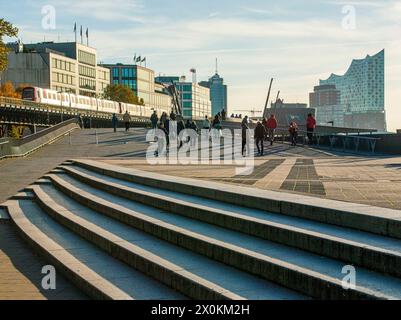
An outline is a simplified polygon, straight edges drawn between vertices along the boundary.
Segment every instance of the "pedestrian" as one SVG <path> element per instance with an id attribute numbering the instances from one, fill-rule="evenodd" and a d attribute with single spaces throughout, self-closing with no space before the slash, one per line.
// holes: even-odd
<path id="1" fill-rule="evenodd" d="M 210 129 L 210 122 L 207 115 L 206 114 L 204 121 L 203 119 L 202 125 L 203 129 L 211 130 Z"/>
<path id="2" fill-rule="evenodd" d="M 117 131 L 118 121 L 118 119 L 115 113 L 113 113 L 112 120 L 112 125 L 115 133 Z"/>
<path id="3" fill-rule="evenodd" d="M 167 113 L 165 112 L 163 112 L 159 120 L 159 123 L 163 125 L 164 125 L 165 122 L 167 118 Z"/>
<path id="4" fill-rule="evenodd" d="M 127 110 L 123 117 L 123 119 L 125 123 L 125 131 L 128 132 L 130 128 L 131 117 L 129 113 L 128 112 Z"/>
<path id="5" fill-rule="evenodd" d="M 245 153 L 244 155 L 245 148 L 247 144 L 247 130 L 249 130 L 248 120 L 248 116 L 245 116 L 243 120 L 242 121 L 241 125 L 242 133 L 242 154 L 244 157 Z"/>
<path id="6" fill-rule="evenodd" d="M 226 119 L 227 114 L 224 108 L 221 113 L 222 117 L 222 120 L 225 121 Z"/>
<path id="7" fill-rule="evenodd" d="M 256 127 L 254 131 L 254 135 L 258 152 L 259 156 L 263 156 L 264 152 L 264 140 L 266 133 L 266 129 L 264 125 L 260 122 L 258 120 Z"/>
<path id="8" fill-rule="evenodd" d="M 309 112 L 307 119 L 307 129 L 308 143 L 309 145 L 313 144 L 313 139 L 314 131 L 316 127 L 316 120 L 312 114 L 310 113 Z"/>
<path id="9" fill-rule="evenodd" d="M 152 129 L 156 129 L 157 128 L 157 124 L 159 120 L 157 114 L 156 109 L 151 116 L 150 119 L 152 125 Z"/>
<path id="10" fill-rule="evenodd" d="M 267 134 L 268 130 L 267 123 L 267 119 L 265 118 L 262 119 L 262 124 L 265 128 L 266 129 L 265 132 L 265 136 L 264 138 L 266 142 L 267 140 Z"/>
<path id="11" fill-rule="evenodd" d="M 273 145 L 275 137 L 275 130 L 277 129 L 278 123 L 276 118 L 274 114 L 271 114 L 270 118 L 267 121 L 267 131 L 270 141 L 270 145 Z"/>
<path id="12" fill-rule="evenodd" d="M 297 144 L 298 128 L 298 126 L 295 121 L 292 121 L 290 124 L 289 130 L 290 136 L 291 145 L 294 146 L 298 145 Z"/>
<path id="13" fill-rule="evenodd" d="M 176 119 L 176 114 L 175 114 L 173 109 L 172 108 L 170 115 L 170 117 L 171 121 L 175 121 Z"/>

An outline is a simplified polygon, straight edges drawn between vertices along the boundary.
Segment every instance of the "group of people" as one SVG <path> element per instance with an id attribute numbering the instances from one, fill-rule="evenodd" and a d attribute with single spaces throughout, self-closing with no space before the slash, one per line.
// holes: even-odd
<path id="1" fill-rule="evenodd" d="M 130 128 L 131 121 L 131 117 L 128 111 L 127 110 L 123 116 L 123 121 L 125 125 L 125 131 L 128 132 Z M 118 118 L 115 113 L 113 113 L 112 120 L 112 126 L 115 133 L 117 131 L 118 123 L 119 122 Z"/>
<path id="2" fill-rule="evenodd" d="M 259 155 L 263 156 L 264 152 L 264 142 L 268 140 L 270 141 L 270 145 L 274 145 L 275 136 L 275 132 L 278 126 L 278 122 L 274 114 L 271 114 L 269 119 L 264 118 L 261 122 L 257 122 L 256 128 L 254 130 L 254 137 L 258 152 Z M 316 120 L 312 114 L 308 114 L 306 126 L 307 130 L 308 144 L 313 144 L 313 137 L 316 126 Z M 298 137 L 298 125 L 295 121 L 291 121 L 288 129 L 290 137 L 290 141 L 292 146 L 296 146 Z M 242 153 L 244 156 L 247 140 L 246 133 L 249 128 L 248 121 L 248 116 L 245 116 L 242 122 Z"/>

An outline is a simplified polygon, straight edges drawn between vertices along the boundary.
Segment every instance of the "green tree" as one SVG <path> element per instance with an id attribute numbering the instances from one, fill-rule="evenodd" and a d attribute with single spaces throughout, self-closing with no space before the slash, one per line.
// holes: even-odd
<path id="1" fill-rule="evenodd" d="M 108 100 L 126 103 L 133 104 L 142 104 L 143 106 L 143 99 L 139 100 L 138 98 L 132 90 L 127 86 L 119 84 L 112 84 L 110 85 L 109 85 L 104 89 L 103 98 Z"/>
<path id="2" fill-rule="evenodd" d="M 4 36 L 11 37 L 16 37 L 18 33 L 18 29 L 8 22 L 3 19 L 0 19 L 0 71 L 3 71 L 7 66 L 7 54 L 9 50 L 8 49 L 3 42 L 3 38 Z"/>

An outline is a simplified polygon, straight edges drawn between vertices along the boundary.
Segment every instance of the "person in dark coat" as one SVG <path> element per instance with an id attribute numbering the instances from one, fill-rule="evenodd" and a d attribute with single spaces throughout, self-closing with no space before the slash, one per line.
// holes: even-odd
<path id="1" fill-rule="evenodd" d="M 266 129 L 264 125 L 260 122 L 258 122 L 256 127 L 254 131 L 254 135 L 258 152 L 259 155 L 263 156 L 264 152 L 264 141 L 266 133 Z"/>
<path id="2" fill-rule="evenodd" d="M 113 113 L 112 120 L 112 125 L 115 133 L 117 131 L 118 121 L 118 119 L 115 113 Z"/>
<path id="3" fill-rule="evenodd" d="M 157 128 L 157 124 L 159 120 L 157 114 L 157 113 L 158 112 L 154 111 L 150 118 L 152 125 L 152 129 L 156 129 Z"/>
<path id="4" fill-rule="evenodd" d="M 248 120 L 248 116 L 245 116 L 243 120 L 242 121 L 241 125 L 242 133 L 242 154 L 244 157 L 244 153 L 247 142 L 247 130 L 249 129 Z"/>

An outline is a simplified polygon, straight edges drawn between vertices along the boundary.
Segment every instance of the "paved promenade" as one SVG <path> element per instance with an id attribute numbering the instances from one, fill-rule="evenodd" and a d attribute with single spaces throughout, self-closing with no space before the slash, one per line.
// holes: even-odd
<path id="1" fill-rule="evenodd" d="M 264 189 L 303 194 L 324 198 L 360 203 L 401 210 L 401 157 L 379 157 L 359 156 L 334 152 L 329 152 L 280 144 L 268 148 L 265 156 L 256 158 L 254 172 L 248 176 L 236 176 L 234 165 L 203 165 L 193 166 L 173 165 L 151 166 L 146 162 L 145 153 L 148 145 L 145 141 L 145 129 L 132 129 L 130 133 L 121 132 L 113 133 L 111 129 L 105 130 L 98 130 L 98 144 L 96 144 L 95 130 L 77 131 L 38 151 L 25 158 L 9 159 L 0 161 L 0 203 L 30 184 L 67 159 L 80 158 L 91 158 L 126 167 L 131 167 L 176 176 L 188 177 Z M 30 298 L 35 299 L 78 299 L 85 298 L 74 288 L 61 279 L 58 292 L 47 293 L 40 289 L 41 274 L 40 269 L 45 263 L 31 251 L 17 235 L 9 223 L 0 224 L 0 295 L 0 299 Z"/>
<path id="2" fill-rule="evenodd" d="M 143 160 L 106 159 L 102 160 L 111 163 L 171 175 L 195 178 L 248 186 L 261 189 L 280 191 L 303 194 L 319 197 L 401 210 L 401 157 L 381 157 L 357 156 L 343 153 L 322 151 L 301 147 L 292 147 L 288 145 L 279 144 L 268 148 L 265 156 L 256 158 L 254 172 L 248 176 L 235 176 L 235 165 L 213 165 L 185 166 L 181 165 L 159 166 L 150 166 Z"/>

